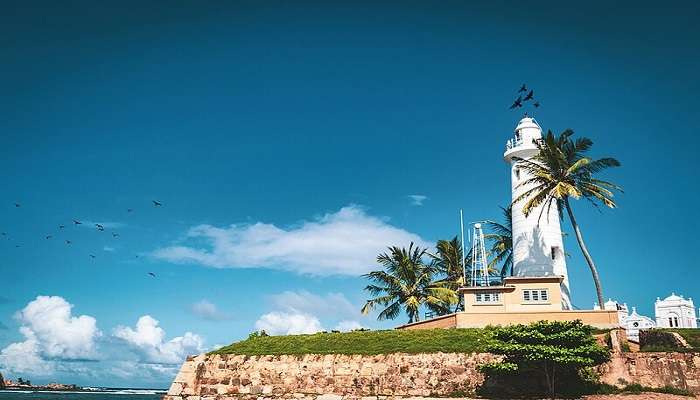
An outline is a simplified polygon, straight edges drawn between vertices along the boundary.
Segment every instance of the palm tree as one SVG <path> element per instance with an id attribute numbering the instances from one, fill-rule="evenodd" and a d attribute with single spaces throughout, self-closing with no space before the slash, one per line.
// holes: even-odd
<path id="1" fill-rule="evenodd" d="M 539 206 L 543 206 L 539 216 L 540 219 L 546 207 L 548 212 L 553 204 L 558 204 L 561 218 L 565 208 L 576 236 L 577 241 L 592 274 L 599 304 L 604 304 L 602 289 L 598 271 L 585 244 L 570 203 L 570 198 L 576 199 L 585 198 L 598 208 L 598 203 L 613 209 L 617 206 L 613 199 L 613 190 L 621 191 L 620 187 L 610 182 L 594 178 L 595 174 L 608 168 L 621 166 L 619 161 L 613 158 L 604 158 L 593 160 L 585 155 L 593 143 L 589 138 L 580 138 L 574 141 L 570 139 L 574 132 L 570 129 L 564 131 L 557 138 L 550 130 L 543 139 L 534 142 L 539 151 L 531 160 L 514 157 L 519 167 L 527 172 L 530 176 L 517 186 L 526 188 L 525 192 L 513 201 L 513 205 L 524 201 L 523 212 L 527 216 Z"/>
<path id="2" fill-rule="evenodd" d="M 443 287 L 446 287 L 456 292 L 460 287 L 464 285 L 464 262 L 462 246 L 456 235 L 452 240 L 439 240 L 436 246 L 437 254 L 429 254 L 433 261 L 439 275 L 444 277 L 434 283 Z M 455 307 L 455 311 L 460 310 L 462 305 L 462 296 L 457 295 L 457 303 Z"/>
<path id="3" fill-rule="evenodd" d="M 393 319 L 397 317 L 403 309 L 409 317 L 409 323 L 420 321 L 420 307 L 424 306 L 433 312 L 440 314 L 448 312 L 457 299 L 454 290 L 433 282 L 434 277 L 438 271 L 434 263 L 425 264 L 423 258 L 427 255 L 426 250 L 416 246 L 412 242 L 408 249 L 394 246 L 389 248 L 389 253 L 380 254 L 377 258 L 377 262 L 383 266 L 384 270 L 371 272 L 363 276 L 374 282 L 365 288 L 374 298 L 367 300 L 361 311 L 365 315 L 378 306 L 386 307 L 378 314 L 378 320 Z"/>
<path id="4" fill-rule="evenodd" d="M 485 238 L 491 242 L 491 247 L 490 252 L 494 257 L 489 267 L 495 269 L 498 264 L 501 264 L 500 272 L 501 280 L 503 280 L 510 270 L 510 276 L 513 272 L 513 253 L 512 230 L 512 206 L 509 205 L 507 208 L 500 207 L 503 213 L 503 223 L 492 221 L 485 221 L 486 226 L 493 232 L 485 235 Z"/>

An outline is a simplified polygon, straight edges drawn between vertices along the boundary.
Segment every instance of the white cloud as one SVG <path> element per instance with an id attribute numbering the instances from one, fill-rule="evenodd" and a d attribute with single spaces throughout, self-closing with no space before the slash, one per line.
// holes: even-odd
<path id="1" fill-rule="evenodd" d="M 110 252 L 114 252 L 116 248 L 108 246 L 104 246 L 103 249 L 105 251 Z"/>
<path id="2" fill-rule="evenodd" d="M 412 195 L 408 195 L 407 197 L 412 200 L 411 201 L 411 205 L 418 206 L 422 206 L 424 202 L 424 201 L 428 199 L 428 197 L 424 195 L 414 194 Z"/>
<path id="3" fill-rule="evenodd" d="M 303 313 L 289 312 L 271 312 L 261 316 L 255 323 L 256 329 L 265 331 L 269 334 L 274 335 L 307 334 L 318 332 L 323 330 L 320 321 L 315 316 Z"/>
<path id="4" fill-rule="evenodd" d="M 358 322 L 359 321 L 351 320 L 344 320 L 340 322 L 335 326 L 334 330 L 345 332 L 363 328 L 365 327 Z"/>
<path id="5" fill-rule="evenodd" d="M 271 295 L 270 298 L 275 308 L 289 312 L 318 315 L 322 317 L 333 316 L 360 316 L 360 307 L 354 305 L 341 293 L 328 293 L 325 295 L 319 295 L 302 290 L 300 291 L 287 291 L 277 294 Z"/>
<path id="6" fill-rule="evenodd" d="M 191 305 L 190 309 L 192 313 L 204 319 L 208 320 L 217 321 L 229 319 L 231 318 L 231 315 L 218 310 L 218 307 L 214 304 L 205 299 L 198 302 Z"/>
<path id="7" fill-rule="evenodd" d="M 72 316 L 72 305 L 60 296 L 39 296 L 34 300 L 30 302 L 21 310 L 16 313 L 15 318 L 21 323 L 20 332 L 25 338 L 24 342 L 12 343 L 0 351 L 0 363 L 6 370 L 44 375 L 52 372 L 56 361 L 69 360 L 97 360 L 96 341 L 102 334 L 97 327 L 95 318 L 86 315 Z"/>
<path id="8" fill-rule="evenodd" d="M 203 340 L 199 335 L 187 332 L 182 336 L 174 338 L 168 341 L 164 341 L 165 337 L 165 331 L 159 326 L 159 322 L 147 314 L 138 319 L 135 329 L 129 327 L 119 326 L 115 328 L 113 333 L 115 337 L 124 341 L 137 351 L 142 361 L 149 363 L 164 364 L 179 364 L 189 355 L 201 353 L 204 349 Z"/>
<path id="9" fill-rule="evenodd" d="M 305 274 L 322 275 L 359 275 L 376 268 L 375 261 L 377 255 L 391 245 L 406 246 L 411 242 L 427 247 L 431 244 L 417 235 L 389 224 L 383 219 L 369 215 L 359 206 L 347 206 L 335 213 L 327 214 L 312 221 L 306 221 L 297 227 L 282 229 L 272 224 L 258 223 L 250 225 L 232 225 L 227 228 L 220 228 L 209 225 L 201 225 L 191 228 L 188 234 L 189 238 L 205 238 L 209 244 L 206 248 L 191 246 L 174 246 L 158 249 L 153 254 L 158 258 L 179 263 L 191 263 L 220 268 L 275 268 L 289 270 Z"/>

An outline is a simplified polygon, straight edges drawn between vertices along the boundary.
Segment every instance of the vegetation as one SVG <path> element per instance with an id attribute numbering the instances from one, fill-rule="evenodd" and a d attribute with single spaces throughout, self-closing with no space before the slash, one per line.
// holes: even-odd
<path id="1" fill-rule="evenodd" d="M 428 330 L 393 330 L 371 331 L 356 331 L 344 333 L 320 333 L 307 335 L 270 336 L 259 334 L 252 335 L 247 339 L 216 350 L 211 354 L 272 355 L 335 354 L 354 354 L 369 355 L 402 352 L 408 353 L 459 352 L 469 353 L 476 352 L 485 352 L 491 341 L 491 329 L 430 329 Z"/>
<path id="2" fill-rule="evenodd" d="M 646 352 L 700 352 L 700 329 L 690 329 L 686 328 L 680 329 L 666 328 L 664 329 L 652 329 L 640 331 L 640 350 Z M 683 346 L 671 333 L 678 333 L 686 341 L 690 348 Z"/>
<path id="3" fill-rule="evenodd" d="M 492 221 L 486 221 L 486 226 L 495 233 L 486 234 L 485 238 L 491 242 L 490 254 L 494 257 L 489 266 L 495 269 L 497 265 L 501 265 L 500 269 L 501 281 L 509 274 L 512 275 L 513 259 L 512 220 L 512 205 L 506 208 L 501 208 L 503 215 L 503 223 Z"/>
<path id="4" fill-rule="evenodd" d="M 374 282 L 364 288 L 374 297 L 366 302 L 361 311 L 365 315 L 378 306 L 386 307 L 378 314 L 378 320 L 395 319 L 403 309 L 409 317 L 408 323 L 420 321 L 420 311 L 422 306 L 437 314 L 449 313 L 451 305 L 457 303 L 457 294 L 450 284 L 437 282 L 433 278 L 438 274 L 438 269 L 435 263 L 426 264 L 423 259 L 427 256 L 426 249 L 420 248 L 411 243 L 408 249 L 396 247 L 389 247 L 390 252 L 381 254 L 377 258 L 377 262 L 383 266 L 384 270 L 370 272 L 364 276 Z"/>
<path id="5" fill-rule="evenodd" d="M 598 384 L 595 393 L 598 394 L 640 394 L 646 392 L 651 392 L 677 395 L 695 397 L 693 393 L 685 389 L 676 388 L 671 386 L 666 386 L 659 388 L 645 386 L 638 384 L 628 384 L 621 388 L 607 384 Z"/>
<path id="6" fill-rule="evenodd" d="M 514 391 L 508 395 L 536 395 L 546 393 L 553 398 L 558 394 L 563 395 L 572 394 L 571 390 L 584 388 L 587 382 L 584 378 L 588 368 L 601 364 L 609 360 L 609 350 L 598 344 L 592 334 L 593 328 L 584 324 L 580 321 L 541 321 L 527 325 L 517 325 L 495 328 L 493 332 L 494 341 L 486 351 L 504 356 L 503 361 L 484 364 L 479 368 L 486 374 L 487 382 L 484 394 L 488 394 L 489 388 L 497 387 L 501 391 Z"/>
<path id="7" fill-rule="evenodd" d="M 585 155 L 592 146 L 593 142 L 587 138 L 570 139 L 574 131 L 566 130 L 557 137 L 550 130 L 542 140 L 534 142 L 539 152 L 530 160 L 515 157 L 518 166 L 530 176 L 518 185 L 527 189 L 524 193 L 513 201 L 513 205 L 523 203 L 523 214 L 528 215 L 542 205 L 539 219 L 545 210 L 549 211 L 552 205 L 556 204 L 561 214 L 565 209 L 580 248 L 591 271 L 596 289 L 598 302 L 601 306 L 605 303 L 598 271 L 585 243 L 570 203 L 570 198 L 577 199 L 584 198 L 597 207 L 600 204 L 610 208 L 615 208 L 616 204 L 613 200 L 613 190 L 621 191 L 620 187 L 613 183 L 595 178 L 596 174 L 608 168 L 621 166 L 615 158 L 604 158 L 593 160 Z"/>
<path id="8" fill-rule="evenodd" d="M 437 254 L 430 254 L 437 273 L 441 278 L 436 281 L 435 284 L 453 290 L 458 298 L 454 311 L 460 310 L 463 305 L 461 296 L 457 296 L 457 289 L 465 284 L 463 268 L 465 263 L 462 246 L 456 235 L 452 240 L 439 240 L 436 246 Z"/>

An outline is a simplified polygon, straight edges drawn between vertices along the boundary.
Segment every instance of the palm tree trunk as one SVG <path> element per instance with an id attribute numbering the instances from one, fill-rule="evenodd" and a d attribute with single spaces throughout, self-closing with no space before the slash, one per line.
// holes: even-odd
<path id="1" fill-rule="evenodd" d="M 564 197 L 564 201 L 568 215 L 576 236 L 577 241 L 591 271 L 596 291 L 599 306 L 602 310 L 604 306 L 604 299 L 599 274 L 591 256 L 585 244 L 579 227 L 577 223 L 570 205 L 568 197 Z"/>

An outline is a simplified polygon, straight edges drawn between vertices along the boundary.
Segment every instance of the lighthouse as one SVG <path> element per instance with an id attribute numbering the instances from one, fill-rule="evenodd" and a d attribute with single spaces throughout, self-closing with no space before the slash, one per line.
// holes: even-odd
<path id="1" fill-rule="evenodd" d="M 526 199 L 512 206 L 513 274 L 517 277 L 535 277 L 560 276 L 564 279 L 560 282 L 562 305 L 562 309 L 571 309 L 569 285 L 558 207 L 554 202 L 549 209 L 543 209 L 544 205 L 537 207 L 527 217 L 522 211 Z M 519 167 L 513 158 L 530 159 L 539 152 L 534 142 L 542 138 L 542 129 L 534 118 L 526 116 L 519 121 L 514 132 L 514 137 L 507 142 L 504 157 L 505 161 L 509 163 L 511 168 L 511 186 L 512 199 L 513 201 L 530 187 L 520 184 L 530 177 L 528 172 Z"/>

